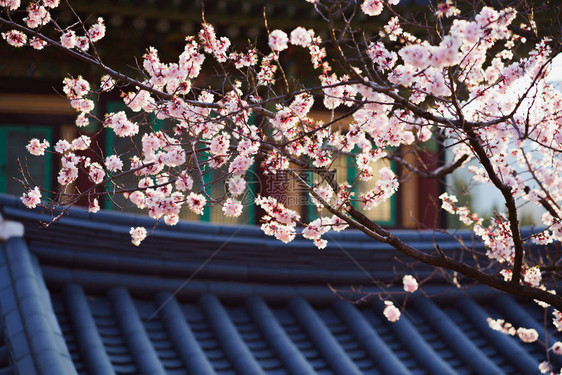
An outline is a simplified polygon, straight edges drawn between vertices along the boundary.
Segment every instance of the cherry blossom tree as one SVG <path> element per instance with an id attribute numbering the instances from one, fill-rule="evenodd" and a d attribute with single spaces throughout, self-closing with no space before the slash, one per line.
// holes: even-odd
<path id="1" fill-rule="evenodd" d="M 150 46 L 142 57 L 136 74 L 126 74 L 104 64 L 95 47 L 107 32 L 103 18 L 88 24 L 78 19 L 70 25 L 61 25 L 51 15 L 59 5 L 59 0 L 42 0 L 23 7 L 18 0 L 0 0 L 3 39 L 15 48 L 55 49 L 100 69 L 100 82 L 89 82 L 80 76 L 64 78 L 64 92 L 77 112 L 76 127 L 99 121 L 105 130 L 125 139 L 143 134 L 132 158 L 117 154 L 86 158 L 77 151 L 93 148 L 91 137 L 82 135 L 72 141 L 60 140 L 53 145 L 33 138 L 26 149 L 38 157 L 48 152 L 60 155 L 59 195 L 69 207 L 86 196 L 92 212 L 99 210 L 99 197 L 121 194 L 151 217 L 170 225 L 177 224 L 182 207 L 201 215 L 206 205 L 221 206 L 225 216 L 238 217 L 244 210 L 240 197 L 247 188 L 247 172 L 258 161 L 266 174 L 286 173 L 300 183 L 317 207 L 320 217 L 307 223 L 298 213 L 271 196 L 259 196 L 254 202 L 264 210 L 261 227 L 265 233 L 287 243 L 299 236 L 312 241 L 320 250 L 326 246 L 325 233 L 352 228 L 362 231 L 374 241 L 383 242 L 419 262 L 450 271 L 508 293 L 537 300 L 543 307 L 551 306 L 554 325 L 562 331 L 562 298 L 553 290 L 560 277 L 560 254 L 554 250 L 535 257 L 528 244 L 545 247 L 562 239 L 562 115 L 562 94 L 546 81 L 551 62 L 561 49 L 558 40 L 540 36 L 527 3 L 496 9 L 487 6 L 458 8 L 448 0 L 429 10 L 421 23 L 402 16 L 394 9 L 399 0 L 307 0 L 326 22 L 327 38 L 304 25 L 291 30 L 269 30 L 266 49 L 233 46 L 227 36 L 219 36 L 205 18 L 197 35 L 186 36 L 185 46 L 175 61 L 162 62 L 156 49 Z M 485 254 L 469 249 L 479 261 L 475 265 L 443 253 L 437 245 L 432 253 L 418 250 L 364 215 L 394 195 L 402 181 L 389 167 L 372 167 L 377 160 L 389 160 L 423 177 L 441 179 L 458 169 L 466 168 L 475 180 L 501 192 L 506 210 L 485 221 L 450 193 L 440 195 L 443 210 L 458 217 L 486 246 Z M 436 138 L 453 156 L 451 161 L 433 170 L 412 163 L 403 155 L 403 149 L 421 147 Z M 280 61 L 289 46 L 305 50 L 312 78 L 287 76 Z M 98 118 L 92 113 L 96 97 L 114 89 L 122 91 L 122 100 L 134 115 L 119 111 Z M 521 231 L 520 212 L 522 205 L 534 205 L 543 209 L 543 229 L 524 239 Z M 361 12 L 376 19 L 383 12 L 391 18 L 372 36 L 355 26 L 354 17 Z M 339 182 L 333 168 L 338 158 L 351 156 L 360 173 L 354 181 Z M 537 340 L 537 331 L 514 327 L 503 321 L 490 321 L 491 327 L 529 342 Z M 225 193 L 220 199 L 211 195 L 203 178 L 207 170 L 220 170 L 220 177 L 212 183 L 225 185 Z M 41 187 L 27 185 L 21 201 L 31 209 L 41 204 Z M 206 67 L 222 73 L 215 87 L 198 87 L 197 79 Z M 66 188 L 85 171 L 93 187 L 80 193 Z M 310 115 L 314 104 L 332 115 L 330 121 L 318 121 Z M 172 122 L 173 131 L 157 131 L 150 125 L 154 118 Z M 131 228 L 132 242 L 138 246 L 147 235 L 147 228 Z M 392 321 L 399 319 L 400 310 L 388 301 L 384 314 Z M 404 276 L 404 291 L 415 292 L 419 283 L 410 275 Z M 369 181 L 371 190 L 357 195 L 351 190 L 358 181 Z M 136 187 L 126 187 L 119 181 L 128 176 L 136 175 Z M 313 182 L 302 177 L 302 169 L 317 175 Z M 562 343 L 551 348 L 556 355 L 562 353 Z M 350 125 L 344 128 L 336 126 L 343 119 Z"/>

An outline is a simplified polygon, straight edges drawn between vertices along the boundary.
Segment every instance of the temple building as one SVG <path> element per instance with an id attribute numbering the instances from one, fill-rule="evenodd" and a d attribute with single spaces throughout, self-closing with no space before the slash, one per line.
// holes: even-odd
<path id="1" fill-rule="evenodd" d="M 72 140 L 82 133 L 92 136 L 97 149 L 108 154 L 130 148 L 128 141 L 115 137 L 112 132 L 100 132 L 102 125 L 91 123 L 89 127 L 77 129 L 74 124 L 76 113 L 70 106 L 62 91 L 62 78 L 81 74 L 92 82 L 97 82 L 102 73 L 82 62 L 52 50 L 36 51 L 29 48 L 15 49 L 2 42 L 0 48 L 0 192 L 15 195 L 22 195 L 22 171 L 30 175 L 33 182 L 49 191 L 45 196 L 56 199 L 60 188 L 56 179 L 60 164 L 58 156 L 50 154 L 40 158 L 28 155 L 24 147 L 31 138 L 46 139 L 53 145 L 59 139 Z M 309 4 L 303 1 L 246 1 L 242 4 L 226 0 L 202 2 L 169 1 L 164 6 L 148 0 L 133 4 L 125 0 L 93 3 L 83 1 L 72 2 L 73 9 L 87 21 L 103 16 L 108 28 L 108 34 L 99 45 L 99 53 L 105 64 L 135 75 L 135 58 L 140 58 L 148 46 L 155 45 L 164 61 L 173 61 L 183 49 L 185 34 L 197 34 L 203 17 L 215 26 L 218 35 L 228 35 L 233 41 L 233 45 L 247 45 L 249 39 L 263 45 L 267 39 L 263 18 L 264 10 L 270 27 L 289 30 L 300 25 L 316 28 L 321 35 L 325 27 L 324 22 Z M 388 165 L 399 175 L 403 183 L 399 193 L 369 213 L 370 218 L 387 227 L 398 228 L 435 228 L 445 225 L 444 217 L 438 210 L 438 196 L 445 190 L 440 181 L 423 179 L 389 161 Z M 202 216 L 182 212 L 183 219 L 236 224 L 258 224 L 262 213 L 251 201 L 257 194 L 276 196 L 298 211 L 305 220 L 312 220 L 318 215 L 307 193 L 298 188 L 294 181 L 281 174 L 274 176 L 264 176 L 259 160 L 248 174 L 250 188 L 245 199 L 247 207 L 240 218 L 233 219 L 225 218 L 219 206 L 206 208 Z M 125 109 L 119 91 L 96 99 L 96 107 L 93 113 L 100 120 L 107 113 Z M 352 157 L 341 157 L 335 166 L 338 181 L 353 181 L 358 174 Z M 444 157 L 436 143 L 414 156 L 428 169 L 437 167 Z M 289 50 L 282 62 L 288 75 L 297 74 L 304 64 L 294 63 L 301 57 Z M 130 203 L 117 197 L 103 201 L 102 207 L 111 210 L 135 211 Z M 365 31 L 374 33 L 377 26 L 371 23 L 366 16 L 358 14 L 358 23 Z M 86 178 L 78 178 L 75 188 L 83 191 L 90 185 Z M 71 10 L 65 10 L 56 16 L 63 22 L 72 19 Z M 316 119 L 328 119 L 330 114 L 313 109 L 312 116 Z M 353 186 L 357 195 L 370 187 L 360 181 Z M 414 1 L 400 8 L 406 13 L 420 8 Z M 213 80 L 212 76 L 203 74 L 198 80 L 201 86 Z M 165 129 L 172 125 L 156 120 L 154 127 Z M 213 170 L 206 174 L 206 183 L 213 181 Z M 345 129 L 347 123 L 335 124 Z"/>

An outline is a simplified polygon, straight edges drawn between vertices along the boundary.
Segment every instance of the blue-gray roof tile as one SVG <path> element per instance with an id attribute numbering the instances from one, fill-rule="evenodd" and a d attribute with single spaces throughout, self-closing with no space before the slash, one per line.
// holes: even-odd
<path id="1" fill-rule="evenodd" d="M 366 269 L 368 275 L 335 246 L 320 253 L 304 240 L 283 246 L 252 227 L 226 227 L 197 223 L 181 223 L 172 230 L 162 225 L 139 249 L 129 245 L 128 229 L 134 225 L 152 226 L 154 222 L 146 218 L 105 212 L 95 216 L 77 209 L 47 230 L 37 228 L 37 218 L 48 219 L 48 215 L 26 210 L 13 198 L 0 196 L 0 211 L 5 217 L 22 222 L 26 228 L 25 239 L 12 239 L 0 245 L 0 374 L 97 374 L 164 374 L 168 375 L 251 374 L 283 375 L 288 374 L 538 374 L 538 365 L 544 358 L 544 350 L 535 344 L 527 344 L 489 329 L 486 317 L 505 318 L 518 326 L 533 327 L 542 333 L 543 311 L 533 303 L 521 303 L 510 297 L 475 287 L 463 294 L 454 291 L 438 278 L 423 288 L 442 296 L 432 302 L 418 294 L 409 299 L 400 321 L 390 324 L 382 315 L 384 304 L 377 299 L 366 303 L 352 304 L 337 297 L 327 284 L 336 288 L 361 285 L 363 292 L 381 292 L 380 287 L 371 283 L 371 276 L 387 283 L 399 281 L 401 258 L 387 246 L 366 241 L 362 234 L 350 231 L 329 235 Z M 431 252 L 435 240 L 444 251 L 457 251 L 456 243 L 446 235 L 402 231 L 400 235 L 421 248 Z M 419 275 L 429 274 L 430 269 L 421 267 Z M 470 242 L 470 233 L 463 233 L 463 238 Z"/>

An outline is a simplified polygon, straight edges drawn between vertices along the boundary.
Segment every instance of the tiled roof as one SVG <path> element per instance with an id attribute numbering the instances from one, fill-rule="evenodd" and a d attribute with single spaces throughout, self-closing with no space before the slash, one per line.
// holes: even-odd
<path id="1" fill-rule="evenodd" d="M 453 290 L 438 279 L 423 289 L 434 298 L 428 299 L 418 292 L 408 298 L 399 322 L 389 323 L 382 314 L 384 303 L 376 297 L 354 305 L 337 297 L 328 285 L 340 289 L 362 286 L 365 291 L 381 292 L 381 288 L 370 280 L 372 276 L 387 282 L 398 280 L 402 261 L 391 249 L 365 241 L 359 233 L 345 232 L 332 238 L 332 247 L 320 252 L 304 242 L 286 246 L 265 237 L 251 227 L 227 227 L 183 223 L 174 231 L 160 227 L 139 249 L 130 245 L 127 232 L 131 225 L 154 225 L 149 221 L 135 216 L 105 213 L 93 216 L 78 210 L 49 229 L 38 229 L 37 220 L 47 213 L 25 210 L 12 198 L 0 197 L 0 211 L 5 218 L 22 222 L 26 230 L 25 238 L 15 237 L 0 244 L 0 313 L 3 333 L 0 348 L 0 374 L 284 374 L 534 374 L 546 354 L 539 344 L 528 344 L 491 330 L 486 323 L 486 317 L 504 318 L 517 326 L 537 329 L 543 341 L 543 310 L 536 305 L 479 287 L 463 291 Z M 411 232 L 402 234 L 429 251 L 433 246 L 434 236 Z M 446 236 L 436 235 L 443 251 L 455 251 L 453 244 Z M 396 274 L 387 271 L 394 261 Z M 363 272 L 349 257 L 359 261 Z"/>

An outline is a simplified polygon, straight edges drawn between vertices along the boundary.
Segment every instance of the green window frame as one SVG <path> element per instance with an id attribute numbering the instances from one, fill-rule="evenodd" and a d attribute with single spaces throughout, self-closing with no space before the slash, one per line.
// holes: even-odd
<path id="1" fill-rule="evenodd" d="M 113 154 L 113 150 L 115 143 L 115 135 L 113 131 L 107 129 L 105 137 L 105 152 L 107 156 Z M 122 101 L 109 101 L 106 108 L 108 113 L 120 111 L 125 111 L 129 116 L 131 112 Z M 246 213 L 247 220 L 245 224 L 249 224 L 251 225 L 255 224 L 255 204 L 253 203 L 243 208 Z M 199 221 L 207 222 L 211 222 L 211 208 L 207 205 L 203 211 L 203 215 L 196 215 Z M 154 121 L 153 129 L 157 131 L 164 128 L 164 121 L 156 119 Z M 110 199 L 106 199 L 104 203 L 104 209 L 113 210 L 115 209 L 115 205 Z M 207 184 L 211 182 L 212 174 L 210 173 L 205 173 L 203 179 L 204 183 Z M 256 193 L 254 184 L 250 184 L 250 190 L 245 193 L 248 194 L 252 194 L 254 197 Z M 248 172 L 255 174 L 255 168 L 253 165 Z M 109 185 L 105 187 L 110 190 L 112 186 Z M 252 116 L 250 122 L 254 121 Z"/>
<path id="2" fill-rule="evenodd" d="M 396 226 L 397 220 L 396 206 L 397 192 L 389 199 L 390 205 L 390 220 L 375 220 L 376 223 L 385 226 Z M 345 156 L 347 168 L 346 169 L 346 178 L 348 183 L 354 182 L 358 174 L 358 170 L 354 163 L 352 156 Z M 310 222 L 320 217 L 318 211 L 311 198 L 309 193 L 305 193 L 308 195 L 308 202 L 307 215 Z M 395 163 L 391 161 L 389 164 L 392 171 L 396 173 L 396 167 Z M 352 201 L 353 206 L 358 209 L 361 209 L 360 203 L 356 201 Z M 352 193 L 358 194 L 357 184 L 355 184 L 352 189 Z"/>
<path id="3" fill-rule="evenodd" d="M 250 225 L 254 225 L 258 222 L 255 217 L 256 211 L 256 206 L 254 202 L 244 207 L 244 210 L 247 220 L 245 224 Z M 203 212 L 203 215 L 200 216 L 200 221 L 208 222 L 212 222 L 211 218 L 212 208 L 208 206 L 206 206 Z M 242 194 L 251 194 L 254 198 L 256 194 L 255 184 L 250 183 L 247 188 L 247 190 Z M 203 181 L 206 185 L 212 182 L 212 173 L 204 172 Z M 255 161 L 254 164 L 250 167 L 246 173 L 246 175 L 249 173 L 256 176 Z M 255 121 L 255 114 L 251 114 L 248 123 L 251 125 L 253 125 Z M 211 116 L 213 116 L 217 113 L 211 113 Z M 209 193 L 212 194 L 212 188 Z M 222 224 L 228 224 L 227 222 Z"/>
<path id="4" fill-rule="evenodd" d="M 129 117 L 132 112 L 122 101 L 112 100 L 107 103 L 106 108 L 106 113 L 112 113 L 121 111 L 125 111 Z M 116 137 L 115 133 L 111 130 L 107 129 L 105 132 L 105 155 L 108 156 L 113 155 L 113 151 L 116 141 Z M 105 199 L 103 204 L 103 208 L 107 210 L 113 210 L 117 207 L 111 199 Z M 155 119 L 153 127 L 156 131 L 160 130 L 164 124 L 162 120 Z M 106 188 L 109 192 L 111 189 L 111 183 L 106 184 Z"/>
<path id="5" fill-rule="evenodd" d="M 254 201 L 243 208 L 247 219 L 245 223 L 239 223 L 244 224 L 252 225 L 256 224 L 255 216 L 256 210 Z M 212 208 L 208 206 L 206 206 L 203 212 L 203 215 L 200 216 L 200 221 L 212 222 L 211 217 Z M 247 190 L 242 195 L 249 194 L 253 197 L 257 196 L 256 195 L 256 190 L 255 186 L 258 185 L 250 182 L 247 186 Z M 204 173 L 203 179 L 205 184 L 209 184 L 212 180 L 212 173 Z M 255 164 L 253 164 L 246 173 L 247 174 L 249 173 L 256 176 L 255 171 Z M 210 194 L 212 194 L 212 190 L 211 188 Z"/>

